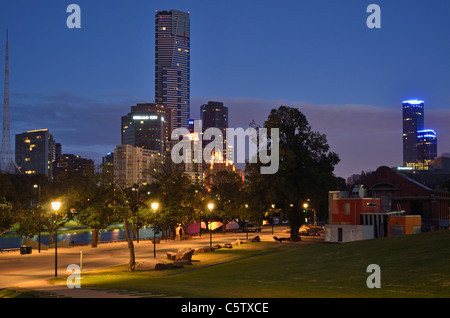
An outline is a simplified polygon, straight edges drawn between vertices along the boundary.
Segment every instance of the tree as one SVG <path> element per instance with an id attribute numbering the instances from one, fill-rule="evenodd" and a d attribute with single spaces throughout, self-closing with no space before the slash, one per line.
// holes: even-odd
<path id="1" fill-rule="evenodd" d="M 133 217 L 132 216 L 132 211 L 127 201 L 126 195 L 122 191 L 118 190 L 114 192 L 114 197 L 112 207 L 116 218 L 123 220 L 125 234 L 129 251 L 130 258 L 129 259 L 128 271 L 134 271 L 135 267 L 135 256 L 134 245 L 133 240 L 130 234 L 129 218 Z"/>
<path id="2" fill-rule="evenodd" d="M 90 193 L 88 197 L 86 197 L 80 192 L 80 196 L 74 206 L 75 207 L 77 219 L 83 224 L 92 228 L 92 247 L 97 247 L 100 230 L 105 229 L 119 219 L 116 214 L 113 205 L 113 198 L 114 189 L 110 186 L 105 186 L 100 184 Z"/>
<path id="3" fill-rule="evenodd" d="M 298 240 L 298 232 L 300 227 L 304 222 L 304 218 L 301 214 L 302 204 L 308 199 L 318 208 L 322 209 L 323 204 L 327 199 L 329 190 L 334 189 L 336 179 L 333 173 L 334 167 L 339 161 L 338 155 L 331 151 L 325 135 L 312 131 L 307 119 L 298 109 L 285 106 L 281 106 L 277 109 L 272 109 L 263 127 L 269 129 L 279 129 L 279 140 L 273 140 L 269 138 L 266 147 L 271 151 L 277 141 L 279 146 L 279 170 L 274 174 L 260 175 L 261 162 L 247 163 L 246 168 L 247 177 L 250 181 L 249 186 L 252 193 L 262 192 L 264 196 L 261 200 L 268 210 L 272 203 L 286 215 L 291 229 L 291 240 Z"/>
<path id="4" fill-rule="evenodd" d="M 0 235 L 2 235 L 6 232 L 12 229 L 16 223 L 16 220 L 12 212 L 12 204 L 8 202 L 3 202 L 5 203 L 0 203 Z"/>
<path id="5" fill-rule="evenodd" d="M 237 173 L 228 171 L 219 171 L 211 176 L 209 185 L 211 198 L 215 203 L 215 214 L 221 218 L 223 226 L 222 227 L 222 232 L 226 234 L 226 224 L 230 221 L 239 218 L 240 207 L 242 202 L 241 192 L 243 188 L 243 180 Z"/>
<path id="6" fill-rule="evenodd" d="M 160 207 L 158 213 L 159 224 L 169 228 L 173 239 L 174 239 L 176 234 L 175 230 L 177 225 L 180 223 L 187 222 L 193 220 L 195 209 L 190 203 L 195 193 L 195 188 L 192 184 L 190 179 L 184 171 L 183 166 L 172 162 L 168 159 L 152 173 L 152 177 L 155 179 L 154 188 L 154 193 L 152 193 L 151 197 L 159 202 Z"/>

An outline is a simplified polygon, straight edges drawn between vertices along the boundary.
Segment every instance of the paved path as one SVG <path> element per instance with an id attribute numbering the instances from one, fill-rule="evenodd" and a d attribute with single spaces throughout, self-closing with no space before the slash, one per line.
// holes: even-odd
<path id="1" fill-rule="evenodd" d="M 131 298 L 154 297 L 174 297 L 174 295 L 167 295 L 107 289 L 81 288 L 70 289 L 64 284 L 50 285 L 47 280 L 55 276 L 55 261 L 54 250 L 41 251 L 41 253 L 34 251 L 30 254 L 23 255 L 18 252 L 13 252 L 0 254 L 0 288 L 11 288 L 19 291 L 32 289 L 47 297 L 96 298 Z M 89 246 L 81 246 L 58 249 L 58 276 L 67 276 L 71 273 L 65 271 L 69 264 L 80 264 L 80 251 L 83 255 L 83 272 L 119 265 L 127 264 L 129 259 L 129 252 L 126 241 L 118 243 L 101 243 L 96 249 Z M 189 240 L 161 240 L 161 243 L 156 245 L 156 258 L 166 258 L 166 251 L 175 251 L 179 248 L 187 247 L 192 248 L 205 247 L 210 245 L 210 235 L 202 235 L 202 237 L 194 237 Z M 153 259 L 154 251 L 152 241 L 142 240 L 138 243 L 134 243 L 135 248 L 136 262 Z M 262 241 L 274 241 L 272 236 L 289 236 L 282 232 L 288 228 L 284 226 L 275 226 L 273 235 L 271 226 L 265 226 L 261 232 L 247 234 L 250 239 L 258 235 Z M 229 233 L 225 234 L 212 234 L 212 244 L 230 243 L 239 238 L 243 240 L 247 239 L 246 233 Z"/>

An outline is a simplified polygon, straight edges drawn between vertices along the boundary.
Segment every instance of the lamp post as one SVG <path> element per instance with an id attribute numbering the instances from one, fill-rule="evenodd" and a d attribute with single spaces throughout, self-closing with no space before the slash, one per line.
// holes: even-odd
<path id="1" fill-rule="evenodd" d="M 309 207 L 308 203 L 304 203 L 303 206 L 305 214 L 307 211 L 308 205 Z M 307 221 L 307 217 L 305 217 L 305 221 Z"/>
<path id="2" fill-rule="evenodd" d="M 58 215 L 58 211 L 61 205 L 61 202 L 51 202 L 51 205 L 53 209 L 55 212 L 55 277 L 57 277 L 57 228 L 58 226 L 57 221 Z"/>
<path id="3" fill-rule="evenodd" d="M 155 220 L 153 227 L 154 236 L 153 234 L 154 253 L 154 258 L 156 258 L 156 221 Z M 160 203 L 154 202 L 152 204 L 151 202 L 151 207 L 153 210 L 155 214 L 155 217 Z"/>
<path id="4" fill-rule="evenodd" d="M 211 214 L 214 207 L 214 204 L 213 203 L 209 203 L 208 206 L 209 211 L 210 209 L 210 214 L 209 218 L 210 220 L 209 224 L 210 238 L 210 248 L 212 251 L 212 231 L 211 226 L 212 228 L 211 219 Z"/>
<path id="5" fill-rule="evenodd" d="M 274 232 L 274 217 L 273 215 L 274 211 L 272 211 L 272 223 L 271 221 L 272 225 L 272 236 Z M 275 204 L 272 204 L 271 207 L 273 209 L 275 209 Z"/>
<path id="6" fill-rule="evenodd" d="M 38 189 L 38 209 L 39 213 L 38 226 L 38 251 L 40 254 L 41 248 L 41 219 L 40 202 L 40 186 L 36 184 L 32 186 Z"/>
<path id="7" fill-rule="evenodd" d="M 248 241 L 248 223 L 246 219 L 246 238 Z M 245 208 L 248 209 L 248 204 L 245 204 Z"/>
<path id="8" fill-rule="evenodd" d="M 314 223 L 314 228 L 317 228 L 316 216 L 316 212 L 314 208 L 310 209 L 313 211 Z M 303 206 L 305 210 L 307 209 L 309 205 L 308 203 L 304 203 Z"/>

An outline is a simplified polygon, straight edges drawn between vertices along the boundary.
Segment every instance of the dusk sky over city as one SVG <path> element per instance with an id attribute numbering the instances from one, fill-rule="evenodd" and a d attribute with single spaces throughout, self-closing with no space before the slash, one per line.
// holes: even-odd
<path id="1" fill-rule="evenodd" d="M 86 0 L 60 1 L 1 0 L 0 6 L 0 83 L 3 90 L 6 32 L 9 28 L 11 142 L 14 151 L 14 135 L 28 130 L 48 128 L 56 141 L 62 144 L 62 152 L 75 154 L 94 159 L 98 165 L 103 156 L 121 142 L 121 116 L 126 115 L 136 103 L 153 102 L 155 95 L 154 18 L 156 10 L 178 10 L 190 12 L 191 40 L 191 118 L 198 119 L 200 106 L 210 101 L 220 101 L 229 107 L 229 127 L 247 127 L 251 121 L 262 124 L 272 109 L 284 105 L 298 108 L 305 114 L 313 129 L 326 134 L 330 148 L 342 158 L 335 170 L 336 175 L 346 178 L 361 171 L 374 170 L 381 165 L 402 166 L 402 100 L 416 98 L 425 101 L 425 127 L 437 131 L 438 155 L 450 151 L 450 65 L 449 58 L 450 2 L 446 0 L 383 0 L 234 1 L 90 1 Z M 377 3 L 381 9 L 381 29 L 369 29 L 366 24 L 368 4 Z M 73 2 L 81 7 L 81 29 L 68 29 L 66 8 Z"/>

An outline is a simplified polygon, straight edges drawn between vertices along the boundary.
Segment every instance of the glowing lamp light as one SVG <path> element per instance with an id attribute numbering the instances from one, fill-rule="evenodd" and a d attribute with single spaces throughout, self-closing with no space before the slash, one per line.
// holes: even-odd
<path id="1" fill-rule="evenodd" d="M 158 209 L 159 205 L 160 204 L 156 202 L 152 202 L 154 203 L 151 203 L 151 206 L 154 211 L 156 211 Z"/>
<path id="2" fill-rule="evenodd" d="M 214 208 L 214 204 L 213 203 L 209 203 L 208 206 L 209 210 L 212 210 Z"/>
<path id="3" fill-rule="evenodd" d="M 52 205 L 53 210 L 58 211 L 61 205 L 61 202 L 51 202 L 51 207 Z"/>

